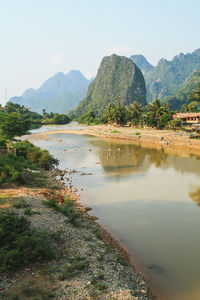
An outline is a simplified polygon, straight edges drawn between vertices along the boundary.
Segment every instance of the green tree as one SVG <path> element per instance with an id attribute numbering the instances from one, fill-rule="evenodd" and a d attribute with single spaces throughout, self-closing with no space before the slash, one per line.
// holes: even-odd
<path id="1" fill-rule="evenodd" d="M 88 112 L 84 114 L 79 118 L 79 122 L 85 124 L 87 124 L 88 125 L 93 123 L 95 119 L 95 113 L 91 110 L 88 111 Z"/>
<path id="2" fill-rule="evenodd" d="M 158 128 L 159 129 L 163 129 L 164 127 L 165 122 L 163 122 L 164 118 L 165 120 L 170 119 L 171 114 L 169 110 L 169 105 L 167 104 L 162 104 L 160 100 L 159 99 L 155 99 L 153 103 L 149 104 L 147 107 L 147 111 L 146 122 L 148 126 L 154 126 Z M 162 120 L 161 118 L 165 113 L 165 118 L 164 116 Z M 168 118 L 167 116 L 168 114 Z"/>
<path id="3" fill-rule="evenodd" d="M 185 113 L 188 112 L 188 105 L 187 104 L 183 104 L 181 107 L 181 112 Z"/>
<path id="4" fill-rule="evenodd" d="M 127 112 L 126 107 L 119 103 L 115 105 L 111 104 L 108 105 L 104 113 L 103 118 L 105 121 L 106 122 L 111 124 L 115 123 L 121 125 L 123 125 L 127 123 Z"/>
<path id="5" fill-rule="evenodd" d="M 28 120 L 24 119 L 25 118 L 18 113 L 16 112 L 11 113 L 1 112 L 0 115 L 0 133 L 1 135 L 9 140 L 13 140 L 14 136 L 20 136 L 26 133 L 29 128 L 30 124 Z"/>
<path id="6" fill-rule="evenodd" d="M 190 102 L 192 103 L 188 104 L 188 111 L 191 112 L 197 112 L 198 110 L 198 103 L 196 102 Z"/>
<path id="7" fill-rule="evenodd" d="M 143 111 L 143 107 L 137 102 L 133 102 L 133 104 L 131 104 L 128 108 L 128 121 L 132 122 L 131 123 L 131 124 L 138 125 L 140 119 L 141 119 Z"/>
<path id="8" fill-rule="evenodd" d="M 197 89 L 192 90 L 192 92 L 189 98 L 189 101 L 194 101 L 200 103 L 200 84 Z"/>

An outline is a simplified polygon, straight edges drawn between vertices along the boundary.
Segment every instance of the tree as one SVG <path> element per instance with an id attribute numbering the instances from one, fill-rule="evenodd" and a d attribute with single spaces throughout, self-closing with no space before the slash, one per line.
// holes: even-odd
<path id="1" fill-rule="evenodd" d="M 137 125 L 138 125 L 139 121 L 142 116 L 143 111 L 143 107 L 137 102 L 133 102 L 128 108 L 128 119 L 132 124 Z"/>
<path id="2" fill-rule="evenodd" d="M 188 111 L 191 112 L 197 112 L 198 110 L 198 103 L 196 102 L 190 102 L 192 103 L 188 104 Z"/>
<path id="3" fill-rule="evenodd" d="M 1 111 L 0 116 L 0 134 L 4 137 L 10 140 L 13 140 L 14 136 L 20 136 L 26 133 L 29 128 L 30 124 L 28 120 L 24 119 L 25 118 L 18 113 L 16 112 L 10 113 L 4 112 L 3 114 Z"/>
<path id="4" fill-rule="evenodd" d="M 127 114 L 126 107 L 119 103 L 115 105 L 113 104 L 109 104 L 107 107 L 103 116 L 103 120 L 106 120 L 104 121 L 111 124 L 115 123 L 121 125 L 122 125 L 126 124 L 127 120 Z"/>
<path id="5" fill-rule="evenodd" d="M 91 110 L 88 111 L 88 112 L 82 115 L 79 119 L 79 123 L 87 124 L 88 125 L 94 122 L 95 118 L 95 113 Z"/>
<path id="6" fill-rule="evenodd" d="M 185 113 L 188 112 L 188 105 L 187 104 L 183 104 L 181 107 L 181 112 Z"/>
<path id="7" fill-rule="evenodd" d="M 197 89 L 192 90 L 192 92 L 189 98 L 189 101 L 194 101 L 200 103 L 200 84 Z"/>
<path id="8" fill-rule="evenodd" d="M 164 118 L 165 120 L 170 119 L 171 114 L 169 110 L 169 105 L 167 104 L 162 104 L 160 100 L 159 99 L 155 99 L 153 103 L 149 104 L 147 107 L 147 111 L 146 122 L 148 126 L 154 126 L 158 128 L 159 129 L 163 129 L 164 127 L 165 122 L 163 122 Z M 165 117 L 161 120 L 161 118 L 165 113 Z M 168 114 L 168 118 L 167 116 Z"/>

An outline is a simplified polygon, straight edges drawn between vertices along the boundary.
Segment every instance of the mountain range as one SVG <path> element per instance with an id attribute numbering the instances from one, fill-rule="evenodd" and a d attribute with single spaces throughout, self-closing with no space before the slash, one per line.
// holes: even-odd
<path id="1" fill-rule="evenodd" d="M 172 96 L 191 78 L 192 74 L 200 69 L 200 49 L 196 49 L 194 52 L 185 54 L 181 53 L 177 55 L 170 61 L 162 58 L 154 68 L 142 55 L 136 55 L 130 57 L 136 64 L 139 68 L 143 70 L 147 91 L 147 101 L 150 102 L 157 98 L 162 99 Z"/>
<path id="2" fill-rule="evenodd" d="M 75 108 L 81 101 L 86 95 L 88 87 L 91 81 L 84 77 L 80 71 L 73 70 L 66 74 L 60 72 L 56 74 L 52 77 L 47 80 L 42 84 L 40 88 L 36 89 L 27 89 L 21 97 L 13 97 L 8 101 L 22 105 L 41 114 L 44 108 L 46 112 L 51 112 L 63 113 L 70 110 Z"/>
<path id="3" fill-rule="evenodd" d="M 191 87 L 194 89 L 199 85 L 199 77 L 196 72 L 200 69 L 200 49 L 198 49 L 193 52 L 185 54 L 181 53 L 169 61 L 163 58 L 159 60 L 158 64 L 154 66 L 148 62 L 146 58 L 142 55 L 133 55 L 129 58 L 143 73 L 146 85 L 146 98 L 148 103 L 152 101 L 156 98 L 160 99 L 165 102 L 170 100 L 170 104 L 173 109 L 179 109 L 181 104 L 185 103 L 187 99 L 185 99 L 186 91 L 188 95 L 191 91 Z M 95 78 L 89 80 L 79 71 L 72 70 L 67 74 L 60 72 L 47 80 L 37 89 L 29 89 L 25 91 L 21 97 L 12 97 L 9 101 L 23 105 L 32 110 L 41 113 L 44 109 L 48 112 L 56 112 L 61 113 L 76 109 L 81 102 L 86 96 L 89 85 Z M 101 80 L 98 84 L 98 90 L 104 85 L 104 77 L 102 74 Z M 93 82 L 91 85 L 90 92 L 94 88 Z M 116 90 L 120 95 L 119 88 L 115 86 Z M 127 73 L 129 70 L 129 64 L 125 64 L 127 67 Z M 107 68 L 103 71 L 108 75 Z M 105 104 L 109 99 L 105 99 Z M 99 106 L 103 105 L 100 101 Z M 125 73 L 125 69 L 123 69 L 124 75 Z M 180 97 L 180 101 L 178 101 L 178 97 Z M 97 87 L 95 83 L 95 90 Z M 119 81 L 119 87 L 121 86 Z"/>
<path id="4" fill-rule="evenodd" d="M 166 98 L 165 101 L 169 103 L 171 111 L 172 110 L 181 110 L 181 106 L 184 104 L 189 104 L 188 100 L 192 90 L 194 90 L 198 88 L 199 85 L 200 87 L 200 70 L 199 70 L 192 74 L 192 75 L 189 80 L 186 81 L 176 93 L 172 96 Z"/>

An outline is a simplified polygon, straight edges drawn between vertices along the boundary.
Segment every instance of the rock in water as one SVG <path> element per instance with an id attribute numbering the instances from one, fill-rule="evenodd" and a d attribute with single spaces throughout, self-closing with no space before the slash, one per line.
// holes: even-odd
<path id="1" fill-rule="evenodd" d="M 98 116 L 102 116 L 103 113 L 108 104 L 112 103 L 113 104 L 121 103 L 123 105 L 129 105 L 135 101 L 139 102 L 141 105 L 146 106 L 146 90 L 144 78 L 142 73 L 139 68 L 135 65 L 133 61 L 125 57 L 113 54 L 112 56 L 104 57 L 99 68 L 96 78 L 90 85 L 88 90 L 87 95 L 80 104 L 76 111 L 77 115 L 81 116 L 80 115 L 87 112 L 87 111 L 92 110 L 97 113 Z"/>

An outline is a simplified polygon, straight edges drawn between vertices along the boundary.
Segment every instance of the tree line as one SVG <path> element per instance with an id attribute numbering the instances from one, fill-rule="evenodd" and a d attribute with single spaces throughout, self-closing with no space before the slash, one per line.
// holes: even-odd
<path id="1" fill-rule="evenodd" d="M 124 125 L 128 124 L 134 126 L 145 126 L 154 127 L 158 129 L 170 128 L 174 128 L 181 127 L 181 120 L 173 120 L 173 114 L 178 111 L 171 111 L 169 103 L 164 103 L 158 99 L 156 99 L 145 107 L 143 107 L 137 102 L 132 103 L 130 106 L 121 105 L 120 103 L 116 104 L 109 104 L 101 118 L 97 118 L 95 112 L 91 110 L 79 117 L 78 120 L 80 123 L 89 124 L 111 124 Z M 200 99 L 200 86 L 195 90 L 193 90 L 188 100 L 188 104 L 183 104 L 180 112 L 196 112 L 200 111 L 199 109 Z"/>
<path id="2" fill-rule="evenodd" d="M 58 160 L 53 158 L 47 150 L 43 150 L 27 141 L 22 141 L 16 140 L 16 137 L 26 134 L 31 129 L 41 126 L 43 120 L 50 116 L 43 114 L 43 116 L 37 113 L 29 111 L 28 109 L 23 106 L 9 102 L 4 108 L 0 107 L 0 186 L 12 182 L 21 184 L 33 182 L 39 178 L 40 170 L 49 170 L 58 164 Z M 52 114 L 49 119 L 57 119 L 62 122 L 64 121 L 61 114 L 59 120 L 57 114 Z M 38 170 L 37 177 L 36 174 L 30 170 Z M 68 116 L 67 123 L 70 121 Z"/>

